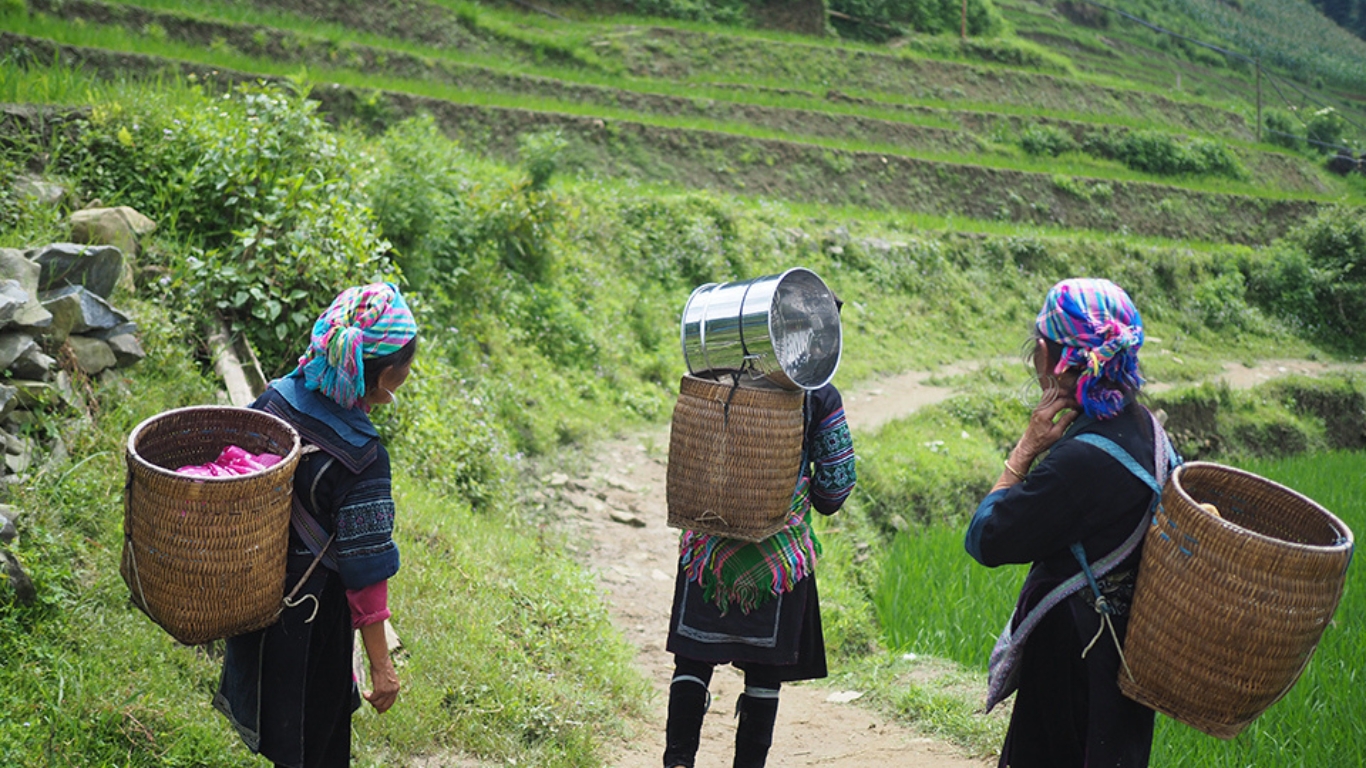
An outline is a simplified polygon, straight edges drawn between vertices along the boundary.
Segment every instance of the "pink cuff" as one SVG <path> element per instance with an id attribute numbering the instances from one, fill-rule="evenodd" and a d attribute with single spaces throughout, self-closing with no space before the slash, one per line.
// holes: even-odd
<path id="1" fill-rule="evenodd" d="M 353 630 L 383 621 L 391 617 L 391 613 L 387 605 L 387 580 L 381 581 L 359 590 L 347 590 L 346 594 L 350 609 Z"/>

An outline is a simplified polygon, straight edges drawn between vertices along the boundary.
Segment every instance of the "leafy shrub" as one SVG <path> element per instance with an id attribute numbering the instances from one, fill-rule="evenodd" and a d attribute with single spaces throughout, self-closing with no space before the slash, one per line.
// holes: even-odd
<path id="1" fill-rule="evenodd" d="M 1077 145 L 1068 132 L 1051 125 L 1041 124 L 1027 126 L 1021 133 L 1020 142 L 1022 149 L 1028 154 L 1035 156 L 1050 156 L 1055 157 L 1069 151 L 1075 150 Z"/>
<path id="2" fill-rule="evenodd" d="M 1347 126 L 1346 120 L 1333 107 L 1326 107 L 1313 113 L 1306 125 L 1306 137 L 1310 142 L 1319 142 L 1313 146 L 1320 152 L 1325 153 L 1332 152 L 1335 147 L 1343 144 Z"/>
<path id="3" fill-rule="evenodd" d="M 1240 271 L 1231 269 L 1197 285 L 1194 291 L 1192 305 L 1202 322 L 1208 327 L 1218 330 L 1235 330 L 1253 328 L 1259 323 L 1257 317 L 1246 301 L 1246 285 L 1244 276 Z"/>
<path id="4" fill-rule="evenodd" d="M 1366 321 L 1366 224 L 1356 210 L 1338 207 L 1327 210 L 1290 233 L 1264 264 L 1255 269 L 1249 277 L 1249 293 L 1257 303 L 1283 318 L 1290 325 L 1320 336 L 1325 343 L 1358 351 L 1366 345 L 1361 329 Z"/>
<path id="5" fill-rule="evenodd" d="M 196 90 L 178 102 L 156 95 L 141 103 L 96 105 L 79 146 L 61 158 L 72 176 L 81 180 L 85 197 L 136 207 L 162 224 L 169 234 L 190 240 L 189 253 L 170 257 L 166 289 L 179 300 L 199 308 L 201 317 L 223 316 L 235 330 L 247 335 L 275 374 L 288 367 L 301 349 L 318 311 L 344 286 L 392 276 L 388 243 L 377 235 L 374 220 L 356 182 L 354 159 L 340 150 L 339 139 L 316 114 L 317 103 L 269 86 L 243 86 L 212 100 Z"/>
<path id="6" fill-rule="evenodd" d="M 835 23 L 840 33 L 854 38 L 882 40 L 897 34 L 885 27 L 898 27 L 925 34 L 958 33 L 962 24 L 962 3 L 958 0 L 829 0 L 830 9 L 865 22 L 871 22 L 884 26 L 846 22 L 836 18 Z M 991 0 L 969 0 L 967 8 L 967 21 L 968 33 L 973 36 L 991 36 L 1004 29 L 1004 22 Z"/>
<path id="7" fill-rule="evenodd" d="M 1084 144 L 1086 150 L 1090 153 L 1119 160 L 1131 169 L 1161 175 L 1215 175 L 1238 179 L 1246 175 L 1233 152 L 1220 143 L 1203 139 L 1194 139 L 1184 144 L 1171 134 L 1159 131 L 1131 131 L 1117 137 L 1101 132 L 1089 134 Z"/>
<path id="8" fill-rule="evenodd" d="M 529 185 L 532 190 L 541 191 L 547 187 L 552 176 L 559 166 L 560 156 L 568 144 L 561 131 L 556 129 L 522 135 L 518 137 L 519 153 L 529 175 Z"/>
<path id="9" fill-rule="evenodd" d="M 1277 110 L 1270 110 L 1264 116 L 1264 120 L 1267 131 L 1267 140 L 1271 143 L 1294 150 L 1300 150 L 1305 146 L 1299 131 L 1298 123 L 1287 113 Z"/>

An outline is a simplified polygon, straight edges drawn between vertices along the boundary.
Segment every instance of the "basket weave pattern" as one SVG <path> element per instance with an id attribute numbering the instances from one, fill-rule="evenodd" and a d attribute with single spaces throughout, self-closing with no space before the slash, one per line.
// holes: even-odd
<path id="1" fill-rule="evenodd" d="M 1211 735 L 1230 740 L 1289 690 L 1304 670 L 1341 597 L 1352 548 L 1352 534 L 1345 524 L 1319 505 L 1288 488 L 1252 474 L 1216 464 L 1194 462 L 1180 467 L 1170 479 L 1145 541 L 1124 652 L 1135 680 L 1120 669 L 1119 687 L 1130 698 Z M 1216 505 L 1222 520 L 1195 506 L 1202 502 Z"/>
<path id="2" fill-rule="evenodd" d="M 300 455 L 299 436 L 286 422 L 263 412 L 231 407 L 195 407 L 172 410 L 146 420 L 134 430 L 127 444 L 128 483 L 125 492 L 124 548 L 120 571 L 138 607 L 182 643 L 198 644 L 262 628 L 276 620 L 283 592 L 294 471 Z M 285 459 L 263 472 L 228 478 L 200 478 L 176 474 L 175 468 L 212 462 L 227 445 L 236 445 L 254 454 L 275 453 Z"/>
<path id="3" fill-rule="evenodd" d="M 683 379 L 673 415 L 667 472 L 668 526 L 750 541 L 761 541 L 782 529 L 788 518 L 800 468 L 803 433 L 804 392 L 753 388 L 687 375 Z"/>

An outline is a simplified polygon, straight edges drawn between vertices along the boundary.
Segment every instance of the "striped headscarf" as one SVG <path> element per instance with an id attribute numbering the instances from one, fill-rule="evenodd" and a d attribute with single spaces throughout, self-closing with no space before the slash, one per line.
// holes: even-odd
<path id="1" fill-rule="evenodd" d="M 354 407 L 365 394 L 362 360 L 379 358 L 398 351 L 416 336 L 417 328 L 412 314 L 397 286 L 391 283 L 374 283 L 343 290 L 317 320 L 312 331 L 310 347 L 299 360 L 297 372 L 303 375 L 307 389 L 318 390 L 347 409 Z"/>
<path id="2" fill-rule="evenodd" d="M 1112 418 L 1123 408 L 1126 394 L 1142 387 L 1144 381 L 1139 372 L 1137 354 L 1144 341 L 1142 322 L 1138 311 L 1125 291 L 1111 281 L 1103 279 L 1076 278 L 1061 281 L 1050 289 L 1035 325 L 1042 336 L 1063 346 L 1062 356 L 1053 373 L 1058 374 L 1072 367 L 1080 370 L 1075 397 L 1087 415 L 1097 419 Z"/>

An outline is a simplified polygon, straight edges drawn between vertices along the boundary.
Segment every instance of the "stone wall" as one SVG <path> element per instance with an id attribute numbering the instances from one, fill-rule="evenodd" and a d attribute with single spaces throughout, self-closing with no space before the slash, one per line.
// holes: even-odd
<path id="1" fill-rule="evenodd" d="M 145 357 L 132 317 L 109 302 L 118 287 L 132 288 L 128 255 L 136 252 L 138 239 L 155 225 L 130 208 L 97 208 L 77 211 L 70 217 L 72 242 L 55 243 L 21 250 L 0 248 L 0 445 L 0 501 L 4 501 L 9 483 L 22 482 L 30 473 L 65 463 L 68 454 L 59 437 L 41 441 L 32 426 L 45 417 L 85 417 L 87 410 L 83 383 L 118 378 L 117 369 L 133 365 Z M 22 509 L 0 503 L 0 595 L 9 590 L 19 602 L 31 602 L 35 596 L 33 585 L 10 547 L 22 531 Z M 17 190 L 47 204 L 59 204 L 64 194 L 53 194 L 54 185 L 20 181 Z"/>

